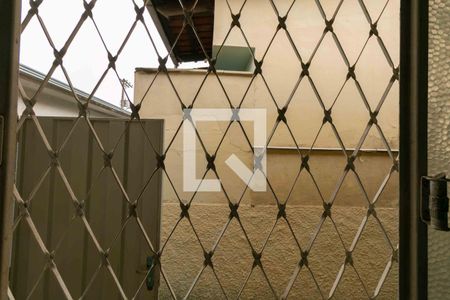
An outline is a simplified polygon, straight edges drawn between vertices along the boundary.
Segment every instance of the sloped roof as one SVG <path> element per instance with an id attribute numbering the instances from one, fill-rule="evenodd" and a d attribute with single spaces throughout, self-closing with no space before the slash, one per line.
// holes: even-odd
<path id="1" fill-rule="evenodd" d="M 90 105 L 92 109 L 101 111 L 106 114 L 110 114 L 111 116 L 124 117 L 128 117 L 130 114 L 130 112 L 125 110 L 95 96 L 91 98 Z M 56 79 L 51 78 L 46 85 L 46 87 L 57 90 L 61 97 L 57 100 L 74 102 L 76 101 L 72 93 L 70 86 Z M 36 82 L 39 86 L 46 76 L 42 73 L 38 71 L 27 66 L 21 64 L 19 67 L 20 75 L 21 78 L 30 82 Z M 86 102 L 89 97 L 89 94 L 74 87 L 74 91 L 81 102 Z"/>
<path id="2" fill-rule="evenodd" d="M 185 11 L 183 9 L 179 0 L 151 0 L 147 7 L 157 28 L 160 33 L 168 51 L 173 48 L 172 58 L 176 64 L 183 62 L 201 61 L 206 59 L 205 52 L 210 58 L 212 54 L 213 33 L 214 25 L 214 0 L 199 0 L 194 9 L 195 0 L 182 0 Z M 191 17 L 195 32 L 190 25 L 186 22 L 185 10 L 187 14 L 192 13 Z M 184 29 L 182 32 L 183 24 L 186 24 Z"/>

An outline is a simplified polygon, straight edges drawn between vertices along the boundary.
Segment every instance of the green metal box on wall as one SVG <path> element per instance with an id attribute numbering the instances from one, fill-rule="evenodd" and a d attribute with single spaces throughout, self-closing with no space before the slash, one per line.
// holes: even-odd
<path id="1" fill-rule="evenodd" d="M 30 212 L 36 229 L 35 233 L 21 221 L 20 207 L 15 207 L 16 231 L 11 261 L 11 290 L 17 299 L 25 299 L 31 290 L 34 299 L 62 299 L 64 295 L 55 277 L 51 273 L 51 259 L 58 266 L 58 270 L 72 297 L 90 299 L 119 299 L 122 292 L 131 298 L 137 293 L 137 299 L 157 299 L 159 281 L 159 271 L 149 272 L 148 260 L 154 253 L 147 240 L 158 252 L 160 239 L 161 193 L 161 169 L 157 170 L 157 160 L 155 155 L 148 155 L 154 151 L 161 153 L 163 145 L 163 120 L 143 120 L 137 122 L 115 119 L 90 119 L 60 118 L 39 118 L 39 123 L 52 149 L 59 149 L 54 160 L 39 135 L 40 126 L 31 118 L 26 120 L 19 134 L 17 165 L 17 187 Z M 50 253 L 50 258 L 44 256 L 35 237 L 38 233 Z M 77 209 L 73 197 L 82 204 L 86 222 L 77 216 Z M 105 265 L 105 252 L 108 261 Z M 155 278 L 148 277 L 156 273 Z M 152 281 L 152 287 L 146 283 Z M 100 253 L 98 245 L 104 252 Z M 99 139 L 94 136 L 95 131 Z"/>

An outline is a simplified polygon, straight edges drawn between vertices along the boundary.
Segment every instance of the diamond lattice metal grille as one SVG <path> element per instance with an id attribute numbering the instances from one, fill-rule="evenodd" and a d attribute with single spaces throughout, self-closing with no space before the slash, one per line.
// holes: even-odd
<path id="1" fill-rule="evenodd" d="M 13 230 L 23 226 L 31 233 L 33 248 L 42 267 L 25 295 L 32 299 L 43 281 L 52 281 L 60 298 L 91 298 L 99 280 L 105 280 L 113 295 L 123 299 L 145 297 L 147 276 L 153 272 L 159 273 L 160 298 L 243 298 L 260 297 L 262 289 L 275 298 L 363 298 L 382 297 L 386 282 L 394 282 L 398 265 L 398 246 L 396 232 L 387 227 L 382 201 L 385 189 L 394 181 L 398 171 L 398 154 L 391 144 L 396 142 L 385 134 L 387 125 L 395 128 L 397 120 L 386 121 L 383 117 L 386 100 L 397 100 L 396 89 L 399 78 L 398 60 L 390 54 L 399 44 L 386 45 L 384 37 L 399 28 L 383 28 L 384 14 L 391 6 L 398 15 L 398 4 L 395 0 L 374 1 L 310 1 L 308 8 L 303 6 L 307 1 L 278 1 L 274 0 L 218 1 L 226 11 L 219 11 L 227 26 L 214 58 L 208 54 L 194 18 L 200 1 L 173 1 L 173 6 L 184 12 L 182 24 L 166 56 L 157 47 L 146 15 L 150 1 L 128 1 L 136 16 L 116 51 L 109 46 L 105 31 L 96 23 L 96 11 L 102 1 L 79 1 L 84 10 L 64 43 L 57 46 L 40 11 L 46 0 L 30 0 L 30 9 L 22 20 L 22 33 L 26 33 L 30 22 L 37 21 L 54 56 L 54 60 L 39 88 L 31 95 L 19 84 L 20 95 L 25 107 L 18 121 L 18 136 L 30 118 L 44 149 L 48 154 L 48 163 L 29 195 L 15 188 L 16 215 Z M 224 149 L 231 136 L 242 141 L 239 146 L 250 154 L 254 152 L 251 129 L 238 118 L 240 109 L 258 106 L 258 102 L 269 111 L 267 149 L 277 145 L 277 138 L 283 134 L 291 149 L 289 162 L 281 161 L 274 163 L 283 170 L 283 163 L 294 164 L 295 173 L 286 175 L 282 185 L 274 184 L 280 174 L 270 175 L 270 158 L 266 180 L 269 191 L 264 195 L 270 216 L 253 214 L 246 201 L 253 196 L 247 184 L 229 185 L 220 159 L 227 155 Z M 90 116 L 92 100 L 107 75 L 115 77 L 121 86 L 122 78 L 117 65 L 137 28 L 144 29 L 148 39 L 144 41 L 158 55 L 158 67 L 153 76 L 134 97 L 123 88 L 131 109 L 130 117 L 118 141 L 106 141 L 98 133 Z M 95 266 L 78 285 L 68 283 L 58 264 L 59 259 L 70 259 L 72 253 L 60 253 L 60 245 L 70 238 L 70 230 L 63 231 L 57 242 L 46 240 L 47 232 L 36 224 L 33 199 L 53 171 L 58 179 L 57 183 L 68 197 L 54 200 L 73 203 L 71 222 L 85 233 L 85 242 L 98 257 L 90 263 Z M 162 152 L 153 145 L 151 133 L 142 125 L 142 137 L 147 143 L 147 155 L 157 159 L 157 166 L 138 193 L 130 193 L 119 174 L 114 156 L 131 122 L 142 123 L 143 110 L 156 111 L 171 101 L 155 94 L 161 87 L 161 79 L 168 83 L 166 92 L 172 95 L 176 125 L 165 130 L 165 145 Z M 198 172 L 202 179 L 215 178 L 221 180 L 221 192 L 217 194 L 185 193 L 178 181 L 181 163 L 174 150 L 181 139 L 183 123 L 191 121 L 189 109 L 212 107 L 229 109 L 231 118 L 212 139 L 198 126 L 196 132 L 202 159 Z M 36 102 L 57 70 L 62 72 L 78 105 L 79 115 L 66 133 L 64 141 L 56 145 L 47 138 L 48 134 L 35 113 Z M 79 98 L 64 62 L 79 32 L 87 26 L 93 28 L 96 38 L 105 50 L 104 69 L 86 101 Z M 85 192 L 73 191 L 73 181 L 66 174 L 61 160 L 77 126 L 87 126 L 90 135 L 102 162 L 97 178 L 91 178 Z M 98 188 L 97 180 L 107 173 L 129 214 L 121 217 L 121 228 L 109 239 L 100 236 L 91 228 L 97 217 L 86 213 L 86 206 L 93 188 Z M 135 211 L 145 200 L 144 191 L 158 172 L 162 173 L 165 191 L 175 202 L 176 212 L 169 216 L 159 248 L 152 243 L 143 218 Z M 146 251 L 156 260 L 129 289 L 124 287 L 125 277 L 112 261 L 117 244 L 126 230 L 134 230 L 146 244 Z M 183 32 L 189 29 L 208 66 L 188 89 L 180 87 L 173 72 L 168 68 L 169 60 Z M 252 55 L 251 71 L 241 83 L 240 93 L 226 82 L 229 76 L 215 67 L 218 58 L 231 37 L 238 37 Z M 381 142 L 388 166 L 382 179 L 372 177 L 373 169 L 360 167 L 366 157 L 363 149 L 368 138 L 374 136 Z M 324 134 L 338 154 L 332 161 L 338 175 L 329 191 L 325 192 L 322 183 L 331 165 L 321 164 L 317 150 Z M 293 58 L 289 65 L 279 63 L 278 68 L 294 67 L 298 72 L 291 85 L 288 78 L 280 84 L 274 81 L 271 67 L 284 55 Z M 297 186 L 307 179 L 317 197 L 316 210 L 291 203 L 303 192 Z M 221 198 L 224 205 L 218 218 L 199 219 L 201 203 L 209 197 Z M 320 116 L 314 125 L 302 127 L 295 122 L 311 112 L 300 109 L 298 94 L 308 93 L 308 100 Z M 339 206 L 343 198 L 360 198 L 359 209 L 348 210 L 359 220 L 356 228 L 346 226 L 346 207 Z M 296 24 L 306 19 L 304 30 L 315 19 L 320 35 L 306 40 L 295 32 Z M 207 83 L 212 80 L 216 83 L 214 93 L 222 95 L 222 104 L 204 102 L 202 94 Z M 349 134 L 340 129 L 346 126 L 335 111 L 349 110 L 355 120 L 346 121 L 363 125 Z M 364 76 L 374 53 L 383 59 L 376 61 L 387 71 L 375 76 L 372 69 Z M 265 14 L 251 26 L 250 14 L 263 4 L 271 10 L 262 10 Z M 384 252 L 371 253 L 360 250 L 362 244 L 383 247 Z M 366 32 L 364 39 L 353 43 L 352 27 Z M 383 79 L 381 92 L 373 93 L 374 82 L 366 81 L 373 75 L 374 80 Z M 174 273 L 173 261 L 181 268 L 194 265 L 196 269 L 182 269 L 182 275 Z M 254 102 L 250 99 L 256 85 L 263 96 Z M 348 17 L 347 5 L 352 5 L 357 16 Z M 205 236 L 205 228 L 217 228 L 212 236 Z M 195 249 L 183 249 L 184 243 L 195 243 Z M 338 64 L 344 72 L 337 76 L 333 71 Z M 324 85 L 336 86 L 335 91 L 323 90 Z M 281 52 L 277 45 L 280 39 L 286 41 Z M 350 184 L 357 193 L 344 193 Z M 383 268 L 376 268 L 375 261 L 382 260 Z M 266 45 L 253 52 L 255 43 Z M 353 112 L 351 107 L 359 107 L 360 116 Z M 298 222 L 310 224 L 298 230 Z M 347 88 L 355 91 L 348 100 Z"/>

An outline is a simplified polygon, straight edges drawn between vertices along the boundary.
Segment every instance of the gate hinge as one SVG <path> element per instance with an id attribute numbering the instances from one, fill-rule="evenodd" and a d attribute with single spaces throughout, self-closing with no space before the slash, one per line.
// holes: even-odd
<path id="1" fill-rule="evenodd" d="M 434 176 L 423 176 L 421 179 L 421 187 L 420 212 L 421 220 L 432 227 L 434 229 L 442 231 L 450 231 L 448 224 L 449 199 L 447 195 L 447 184 L 450 180 L 447 178 L 445 173 L 441 173 Z"/>

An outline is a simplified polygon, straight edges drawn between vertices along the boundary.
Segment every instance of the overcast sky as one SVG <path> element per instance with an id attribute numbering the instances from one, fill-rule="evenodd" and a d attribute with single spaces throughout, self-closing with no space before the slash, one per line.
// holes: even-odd
<path id="1" fill-rule="evenodd" d="M 72 82 L 75 87 L 90 94 L 108 65 L 107 53 L 91 20 L 87 19 L 78 33 L 63 60 Z M 111 54 L 115 55 L 123 42 L 135 19 L 135 13 L 132 0 L 98 0 L 93 12 L 94 18 L 108 48 Z M 83 0 L 44 0 L 39 9 L 39 13 L 57 49 L 61 49 L 84 11 Z M 143 25 L 139 22 L 116 64 L 120 77 L 134 83 L 134 71 L 136 67 L 158 67 L 157 56 Z M 46 74 L 51 66 L 54 59 L 53 52 L 37 19 L 34 17 L 22 34 L 20 63 Z M 97 92 L 95 96 L 116 105 L 120 105 L 121 86 L 114 72 L 110 70 Z M 144 18 L 151 35 L 161 56 L 165 56 L 167 51 L 148 13 L 144 12 Z M 64 82 L 67 82 L 62 71 L 59 67 L 52 77 Z M 23 0 L 22 5 L 22 19 L 25 17 L 30 7 L 28 0 Z M 190 68 L 197 66 L 191 63 L 181 67 Z M 133 88 L 127 90 L 131 99 L 133 96 Z M 137 5 L 142 5 L 142 0 L 136 0 Z M 168 66 L 173 66 L 171 61 Z"/>

